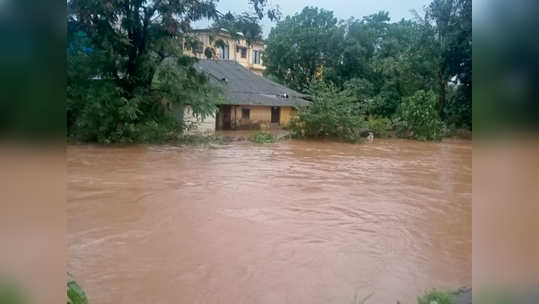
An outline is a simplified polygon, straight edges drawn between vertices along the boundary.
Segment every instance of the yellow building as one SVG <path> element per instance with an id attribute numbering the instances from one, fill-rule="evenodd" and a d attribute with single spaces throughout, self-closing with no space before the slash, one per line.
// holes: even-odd
<path id="1" fill-rule="evenodd" d="M 187 109 L 184 115 L 187 120 L 191 120 L 200 126 L 192 131 L 198 133 L 205 133 L 212 132 L 211 126 L 218 130 L 245 129 L 258 129 L 277 128 L 286 126 L 294 115 L 298 107 L 307 105 L 306 96 L 300 93 L 262 77 L 265 68 L 262 59 L 264 48 L 264 41 L 247 42 L 241 33 L 230 34 L 225 28 L 218 31 L 212 30 L 194 30 L 194 37 L 199 42 L 189 48 L 184 45 L 186 54 L 201 59 L 194 65 L 198 70 L 208 75 L 211 81 L 224 87 L 227 103 L 218 105 L 218 110 L 213 117 L 206 118 L 204 121 L 196 120 Z"/>
<path id="2" fill-rule="evenodd" d="M 187 54 L 201 59 L 226 60 L 235 61 L 256 74 L 261 75 L 265 69 L 263 63 L 262 56 L 264 49 L 264 41 L 255 41 L 250 44 L 244 39 L 242 33 L 236 33 L 233 35 L 224 29 L 218 31 L 205 29 L 206 30 L 194 30 L 195 36 L 201 43 L 193 49 L 185 48 Z"/>
<path id="3" fill-rule="evenodd" d="M 218 106 L 218 110 L 214 118 L 216 130 L 245 129 L 257 129 L 278 128 L 287 126 L 299 106 L 305 106 L 309 104 L 304 95 L 249 71 L 246 67 L 234 61 L 218 60 L 201 60 L 195 64 L 195 68 L 209 76 L 211 82 L 217 83 L 224 86 L 227 102 Z"/>

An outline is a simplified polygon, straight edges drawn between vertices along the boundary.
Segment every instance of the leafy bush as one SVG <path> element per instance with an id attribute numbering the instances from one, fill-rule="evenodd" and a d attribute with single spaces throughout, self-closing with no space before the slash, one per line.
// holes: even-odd
<path id="1" fill-rule="evenodd" d="M 439 117 L 436 107 L 437 103 L 437 96 L 434 92 L 419 90 L 413 95 L 404 99 L 397 112 L 397 116 L 394 123 L 397 129 L 398 135 L 405 137 L 412 137 L 421 140 L 439 140 L 443 135 L 443 124 Z"/>
<path id="2" fill-rule="evenodd" d="M 444 113 L 445 121 L 448 125 L 452 125 L 454 129 L 455 128 L 460 129 L 465 129 L 472 130 L 472 101 L 465 96 L 462 86 L 455 89 L 448 90 L 448 94 L 447 98 L 448 100 L 447 104 L 444 109 Z"/>
<path id="3" fill-rule="evenodd" d="M 88 302 L 86 294 L 76 281 L 72 280 L 67 283 L 67 295 L 68 299 L 67 304 L 87 304 Z"/>
<path id="4" fill-rule="evenodd" d="M 136 125 L 136 136 L 135 138 L 137 142 L 152 143 L 160 143 L 169 142 L 175 140 L 182 131 L 183 129 L 181 124 L 177 121 L 171 120 L 173 119 L 162 118 L 159 123 L 154 120 L 150 120 L 140 124 Z"/>
<path id="5" fill-rule="evenodd" d="M 277 141 L 276 137 L 272 134 L 268 132 L 259 131 L 252 133 L 248 138 L 249 141 L 261 144 L 269 143 L 273 143 Z"/>
<path id="6" fill-rule="evenodd" d="M 433 303 L 442 304 L 455 304 L 455 299 L 453 295 L 449 293 L 433 290 L 431 291 L 427 292 L 421 297 L 419 297 L 417 303 L 420 304 L 429 304 Z"/>
<path id="7" fill-rule="evenodd" d="M 297 115 L 291 120 L 289 128 L 293 137 L 322 138 L 338 139 L 351 142 L 356 142 L 360 141 L 360 134 L 367 129 L 363 108 L 361 104 L 353 97 L 349 95 L 347 91 L 340 91 L 333 85 L 317 83 L 311 85 L 310 91 L 313 101 L 308 107 L 300 108 Z"/>
<path id="8" fill-rule="evenodd" d="M 373 132 L 376 137 L 387 137 L 388 133 L 388 130 L 390 130 L 392 125 L 390 120 L 388 118 L 369 116 L 367 122 L 368 130 L 372 132 Z"/>

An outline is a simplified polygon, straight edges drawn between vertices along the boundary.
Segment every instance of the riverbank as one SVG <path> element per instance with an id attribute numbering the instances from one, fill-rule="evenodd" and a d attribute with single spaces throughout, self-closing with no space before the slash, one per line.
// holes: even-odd
<path id="1" fill-rule="evenodd" d="M 219 145 L 228 144 L 234 142 L 239 142 L 248 141 L 250 136 L 254 134 L 271 135 L 272 139 L 260 142 L 263 143 L 271 143 L 282 140 L 291 139 L 292 137 L 291 133 L 285 129 L 269 129 L 267 130 L 221 130 L 217 131 L 213 134 L 207 135 L 196 135 L 192 134 L 186 135 L 182 135 L 163 141 L 157 141 L 125 143 L 116 143 L 102 144 L 109 146 L 126 146 L 139 144 L 168 145 Z M 465 129 L 454 129 L 447 131 L 445 136 L 441 139 L 472 140 L 472 131 Z M 417 140 L 412 138 L 404 138 L 397 136 L 396 131 L 387 131 L 384 137 L 376 137 L 375 140 L 384 139 L 402 139 Z M 80 142 L 73 138 L 68 138 L 67 143 L 73 145 L 96 144 L 92 143 Z M 324 139 L 306 139 L 324 142 L 342 142 L 338 140 Z M 369 133 L 366 131 L 365 136 Z M 256 142 L 256 140 L 251 141 Z"/>
<path id="2" fill-rule="evenodd" d="M 432 291 L 423 296 L 418 298 L 417 303 L 420 304 L 472 304 L 472 288 L 460 288 L 458 291 L 450 293 L 439 292 L 437 291 Z M 82 287 L 74 280 L 70 279 L 67 284 L 67 290 L 68 304 L 88 304 L 88 298 Z M 356 299 L 354 304 L 367 304 L 370 297 L 370 296 L 361 300 Z M 401 303 L 397 301 L 397 304 Z"/>

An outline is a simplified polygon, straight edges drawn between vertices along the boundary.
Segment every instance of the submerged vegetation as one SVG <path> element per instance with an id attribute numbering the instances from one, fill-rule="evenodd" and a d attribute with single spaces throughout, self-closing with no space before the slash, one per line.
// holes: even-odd
<path id="1" fill-rule="evenodd" d="M 310 106 L 299 109 L 298 115 L 291 120 L 289 127 L 290 131 L 294 137 L 325 138 L 341 140 L 351 142 L 357 142 L 360 140 L 361 132 L 365 130 L 367 126 L 364 117 L 364 110 L 361 103 L 354 102 L 354 98 L 344 91 L 340 91 L 337 87 L 332 84 L 318 83 L 313 83 L 309 90 L 313 100 Z"/>
<path id="2" fill-rule="evenodd" d="M 268 132 L 261 131 L 257 131 L 249 135 L 248 140 L 252 142 L 260 144 L 273 143 L 277 141 L 277 139 L 272 133 Z"/>
<path id="3" fill-rule="evenodd" d="M 436 107 L 436 101 L 437 97 L 433 91 L 424 92 L 423 90 L 419 90 L 411 96 L 404 98 L 403 102 L 399 105 L 396 116 L 399 120 L 396 126 L 398 133 L 399 134 L 404 137 L 412 137 L 421 140 L 436 140 L 441 139 L 443 130 L 443 124 L 439 117 Z"/>
<path id="4" fill-rule="evenodd" d="M 454 304 L 456 303 L 454 295 L 450 293 L 434 290 L 430 290 L 432 291 L 427 292 L 421 297 L 418 298 L 417 304 L 434 304 L 432 303 L 441 304 Z"/>
<path id="5" fill-rule="evenodd" d="M 86 295 L 84 291 L 78 283 L 74 280 L 70 280 L 67 284 L 67 297 L 68 299 L 67 304 L 88 304 L 88 300 Z"/>
<path id="6" fill-rule="evenodd" d="M 417 304 L 430 304 L 434 303 L 439 304 L 456 304 L 456 299 L 454 293 L 444 292 L 434 289 L 427 292 L 422 296 L 417 298 Z M 67 285 L 67 297 L 68 299 L 67 304 L 88 304 L 88 299 L 86 294 L 80 285 L 74 280 L 70 279 Z M 370 294 L 365 297 L 359 297 L 356 293 L 353 303 L 356 304 L 364 304 L 369 302 L 369 300 L 373 294 Z M 21 300 L 17 297 L 18 300 L 13 302 L 9 301 L 4 303 L 20 303 L 22 304 Z M 16 298 L 12 296 L 8 296 L 10 297 L 0 298 L 1 299 L 7 299 L 12 300 Z M 0 293 L 2 296 L 8 293 Z M 494 298 L 500 298 L 499 296 Z"/>

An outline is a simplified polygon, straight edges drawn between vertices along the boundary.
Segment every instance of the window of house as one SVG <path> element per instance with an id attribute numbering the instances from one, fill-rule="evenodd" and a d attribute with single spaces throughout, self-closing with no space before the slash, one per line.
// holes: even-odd
<path id="1" fill-rule="evenodd" d="M 256 64 L 260 64 L 260 53 L 262 52 L 258 51 L 254 51 L 253 54 L 253 63 Z"/>
<path id="2" fill-rule="evenodd" d="M 242 119 L 246 119 L 246 120 L 250 119 L 250 109 L 242 109 Z"/>
<path id="3" fill-rule="evenodd" d="M 247 58 L 247 48 L 241 48 L 241 58 Z"/>
<path id="4" fill-rule="evenodd" d="M 202 42 L 197 42 L 194 47 L 194 49 L 193 47 L 194 53 L 200 54 L 203 53 L 204 48 L 203 48 L 204 46 Z"/>

